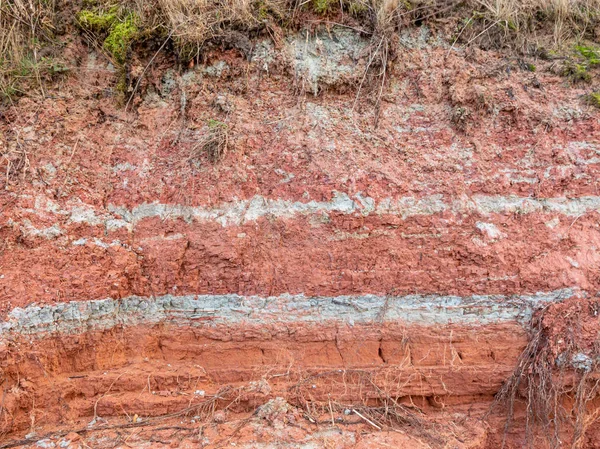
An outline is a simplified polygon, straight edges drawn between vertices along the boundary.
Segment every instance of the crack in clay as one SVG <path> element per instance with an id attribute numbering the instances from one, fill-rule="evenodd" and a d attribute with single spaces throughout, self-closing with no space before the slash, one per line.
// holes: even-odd
<path id="1" fill-rule="evenodd" d="M 120 299 L 109 299 L 62 303 L 40 306 L 33 304 L 26 307 L 13 309 L 5 322 L 0 323 L 0 335 L 5 338 L 18 334 L 75 333 L 121 326 L 149 325 L 161 323 L 170 323 L 195 327 L 220 325 L 285 323 L 338 322 L 352 326 L 363 323 L 404 322 L 414 324 L 487 324 L 505 321 L 527 322 L 536 308 L 542 304 L 559 301 L 576 296 L 584 297 L 586 293 L 574 288 L 524 295 L 475 295 L 466 297 L 433 295 L 380 296 L 371 294 L 356 296 L 318 297 L 284 294 L 276 297 L 242 296 L 236 294 L 220 295 L 192 295 L 180 296 L 166 295 L 153 298 L 133 296 Z"/>

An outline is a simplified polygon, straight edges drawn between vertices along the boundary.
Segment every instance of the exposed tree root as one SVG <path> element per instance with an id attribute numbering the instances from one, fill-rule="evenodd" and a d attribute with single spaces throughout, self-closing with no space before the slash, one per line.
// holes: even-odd
<path id="1" fill-rule="evenodd" d="M 337 423 L 333 418 L 334 414 L 355 414 L 368 424 L 379 430 L 401 430 L 408 434 L 428 442 L 432 448 L 443 447 L 447 442 L 440 431 L 424 418 L 423 413 L 418 407 L 401 404 L 398 398 L 392 396 L 375 382 L 372 372 L 360 370 L 349 370 L 341 372 L 337 370 L 302 377 L 290 390 L 290 395 L 288 399 L 291 403 L 305 411 L 305 415 L 312 423 L 319 423 L 319 416 L 330 414 L 332 418 L 331 424 Z M 331 398 L 326 402 L 314 400 L 311 396 L 311 390 L 312 382 L 316 379 L 330 376 L 337 378 L 342 377 L 344 385 L 347 391 L 353 391 L 352 397 L 358 395 L 362 400 L 346 401 L 342 398 Z"/>
<path id="2" fill-rule="evenodd" d="M 508 408 L 503 441 L 504 446 L 507 434 L 514 422 L 515 406 L 519 403 L 526 405 L 526 440 L 530 447 L 534 447 L 534 439 L 543 435 L 549 448 L 569 447 L 575 449 L 583 447 L 586 432 L 600 417 L 600 409 L 590 406 L 600 393 L 600 356 L 598 340 L 593 329 L 583 324 L 587 321 L 597 322 L 593 311 L 597 300 L 585 310 L 585 303 L 553 304 L 538 311 L 532 318 L 530 341 L 520 357 L 514 372 L 498 393 L 492 409 L 500 404 Z"/>

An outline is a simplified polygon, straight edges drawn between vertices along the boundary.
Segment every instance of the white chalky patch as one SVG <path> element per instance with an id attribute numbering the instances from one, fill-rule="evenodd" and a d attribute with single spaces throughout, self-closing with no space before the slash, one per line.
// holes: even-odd
<path id="1" fill-rule="evenodd" d="M 118 326 L 149 325 L 161 323 L 195 326 L 235 325 L 239 323 L 259 325 L 273 323 L 330 322 L 350 325 L 387 322 L 426 325 L 444 325 L 452 323 L 468 325 L 479 325 L 511 321 L 527 322 L 536 308 L 546 303 L 559 301 L 576 296 L 585 297 L 584 293 L 574 288 L 547 292 L 518 295 L 478 295 L 468 296 L 424 295 L 384 296 L 368 294 L 351 296 L 323 297 L 283 294 L 275 297 L 245 296 L 234 294 L 143 297 L 133 296 L 125 298 L 67 302 L 40 306 L 32 304 L 24 308 L 16 308 L 11 311 L 6 321 L 0 323 L 0 341 L 15 334 L 74 333 L 86 331 L 108 329 Z"/>
<path id="2" fill-rule="evenodd" d="M 477 229 L 478 229 L 490 239 L 497 240 L 505 237 L 506 235 L 503 233 L 492 223 L 477 222 L 476 225 Z"/>

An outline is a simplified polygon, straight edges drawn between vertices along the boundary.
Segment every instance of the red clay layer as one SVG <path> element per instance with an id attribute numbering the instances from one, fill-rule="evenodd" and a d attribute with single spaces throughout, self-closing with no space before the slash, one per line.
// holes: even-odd
<path id="1" fill-rule="evenodd" d="M 331 199 L 334 190 L 376 198 L 444 194 L 447 198 L 476 194 L 563 197 L 600 196 L 599 113 L 580 102 L 588 86 L 572 86 L 540 63 L 536 74 L 521 70 L 501 55 L 472 51 L 466 56 L 439 48 L 407 49 L 395 66 L 381 104 L 377 129 L 372 94 L 360 97 L 352 113 L 356 95 L 325 92 L 317 98 L 297 96 L 288 76 L 275 69 L 269 77 L 231 51 L 219 54 L 231 67 L 221 78 L 198 77 L 160 97 L 165 66 L 159 57 L 132 110 L 126 112 L 103 94 L 115 79 L 82 45 L 67 50 L 82 61 L 81 72 L 72 75 L 61 91 L 41 100 L 24 99 L 3 113 L 0 128 L 9 150 L 0 162 L 0 233 L 0 305 L 3 318 L 14 306 L 132 295 L 208 293 L 340 295 L 358 293 L 510 294 L 577 286 L 592 293 L 600 289 L 600 237 L 597 212 L 571 217 L 546 214 L 491 216 L 439 214 L 412 218 L 330 215 L 329 222 L 311 217 L 259 221 L 239 226 L 152 219 L 139 223 L 131 234 L 78 224 L 22 209 L 35 206 L 35 196 L 51 197 L 61 207 L 79 199 L 101 210 L 113 204 L 131 207 L 147 202 L 211 206 L 256 195 L 302 201 Z M 485 408 L 513 368 L 528 337 L 517 324 L 467 328 L 339 328 L 319 326 L 214 329 L 134 328 L 51 337 L 32 343 L 25 338 L 4 343 L 1 429 L 24 429 L 35 421 L 53 424 L 101 415 L 158 414 L 182 409 L 199 389 L 212 394 L 225 385 L 267 379 L 271 391 L 247 390 L 239 407 L 251 409 L 273 395 L 325 399 L 328 392 L 352 401 L 374 398 L 372 380 L 403 401 L 416 396 L 430 409 L 462 401 Z M 228 122 L 231 146 L 222 161 L 213 164 L 200 146 L 211 118 Z M 20 231 L 26 220 L 40 230 L 58 223 L 66 234 L 50 240 Z M 597 311 L 581 322 L 590 343 L 597 327 Z M 492 239 L 476 222 L 493 223 L 502 235 Z M 554 316 L 557 326 L 570 311 L 559 309 Z M 106 248 L 93 243 L 94 236 L 107 245 L 118 239 L 122 243 Z M 229 113 L 216 103 L 217 97 L 225 97 Z M 464 121 L 456 113 L 467 108 L 472 112 Z M 80 247 L 71 245 L 82 237 L 88 241 Z M 580 308 L 593 307 L 593 302 L 580 302 Z M 488 447 L 499 447 L 497 437 Z"/>
<path id="2" fill-rule="evenodd" d="M 467 59 L 442 49 L 407 50 L 393 73 L 390 93 L 383 97 L 378 127 L 373 129 L 373 108 L 366 96 L 360 99 L 353 116 L 349 113 L 355 97 L 327 92 L 319 97 L 293 97 L 289 79 L 276 71 L 268 78 L 230 52 L 221 55 L 231 68 L 222 78 L 200 77 L 160 99 L 142 86 L 143 99 L 134 112 L 117 109 L 113 98 L 101 98 L 111 78 L 81 47 L 72 50 L 86 63 L 59 95 L 40 100 L 25 99 L 5 112 L 2 129 L 18 160 L 19 148 L 26 148 L 26 165 L 0 180 L 8 190 L 0 199 L 0 305 L 2 312 L 31 303 L 169 293 L 209 293 L 276 294 L 284 292 L 329 295 L 349 293 L 520 293 L 574 286 L 592 290 L 600 288 L 598 275 L 600 239 L 595 213 L 573 218 L 561 217 L 557 229 L 544 225 L 555 216 L 455 217 L 445 215 L 407 219 L 332 215 L 330 224 L 305 219 L 262 221 L 223 230 L 218 224 L 145 221 L 130 236 L 124 231 L 104 235 L 104 231 L 22 212 L 21 207 L 34 207 L 36 195 L 53 198 L 60 207 L 79 199 L 101 210 L 111 204 L 134 206 L 146 202 L 209 206 L 260 195 L 302 201 L 331 199 L 334 190 L 376 198 L 443 194 L 450 199 L 463 194 L 517 195 L 539 197 L 599 195 L 598 115 L 580 103 L 580 89 L 541 69 L 538 74 L 505 69 L 507 62 L 498 55 L 476 52 Z M 214 118 L 229 122 L 232 146 L 222 161 L 213 164 L 198 147 L 207 132 L 206 121 Z M 56 243 L 22 234 L 18 228 L 26 218 L 37 229 L 61 224 L 69 242 Z M 70 247 L 69 243 L 81 238 L 99 237 L 108 244 L 117 239 L 133 248 Z M 474 225 L 478 221 L 493 222 L 506 237 L 493 244 Z M 455 108 L 469 108 L 474 112 L 464 124 L 453 122 Z M 226 98 L 229 116 L 214 104 L 218 96 Z M 160 61 L 151 82 L 160 87 Z M 187 98 L 185 118 L 181 114 L 182 88 Z M 182 233 L 183 239 L 150 239 Z"/>
<path id="3" fill-rule="evenodd" d="M 328 199 L 334 189 L 352 194 L 361 191 L 372 197 L 441 193 L 452 196 L 464 193 L 515 194 L 547 197 L 598 195 L 598 138 L 600 127 L 595 110 L 582 105 L 579 97 L 586 92 L 585 86 L 573 86 L 541 69 L 536 75 L 514 69 L 508 74 L 493 70 L 507 67 L 506 59 L 492 53 L 473 55 L 470 61 L 441 49 L 406 50 L 392 77 L 392 92 L 384 97 L 377 129 L 373 128 L 373 109 L 368 97 L 361 98 L 353 116 L 350 112 L 355 97 L 327 92 L 319 97 L 294 97 L 288 77 L 264 76 L 252 65 L 248 75 L 252 81 L 241 90 L 237 77 L 198 78 L 184 86 L 187 103 L 185 119 L 181 116 L 181 86 L 162 99 L 149 94 L 134 113 L 116 108 L 114 98 L 91 98 L 90 89 L 100 92 L 109 84 L 101 67 L 84 68 L 59 95 L 39 102 L 27 99 L 5 113 L 5 135 L 12 138 L 16 129 L 26 146 L 30 170 L 25 179 L 36 183 L 27 187 L 27 192 L 44 191 L 54 193 L 58 201 L 75 196 L 98 206 L 110 203 L 133 205 L 144 202 L 183 203 L 194 205 L 211 205 L 239 198 L 246 199 L 256 195 L 301 199 L 306 192 L 315 200 Z M 232 146 L 221 163 L 212 165 L 198 147 L 210 118 L 229 121 Z M 464 126 L 452 122 L 454 109 L 467 107 L 474 113 Z M 227 55 L 221 55 L 234 69 L 246 68 L 246 62 Z M 216 97 L 224 97 L 231 111 L 228 115 L 215 105 Z M 19 190 L 23 179 L 9 178 L 10 188 Z M 411 78 L 418 90 L 400 83 Z M 487 104 L 478 104 L 478 95 L 485 98 Z"/>
<path id="4" fill-rule="evenodd" d="M 6 385 L 14 384 L 20 387 L 4 393 L 2 430 L 18 430 L 29 423 L 29 412 L 44 405 L 36 414 L 37 425 L 65 424 L 96 413 L 103 417 L 128 415 L 153 416 L 174 412 L 206 398 L 192 394 L 203 390 L 208 397 L 228 385 L 248 387 L 253 382 L 264 383 L 263 387 L 248 390 L 246 399 L 237 408 L 249 410 L 265 402 L 268 397 L 282 396 L 296 402 L 302 394 L 316 401 L 326 401 L 331 394 L 341 403 L 356 404 L 380 397 L 374 385 L 403 402 L 429 397 L 433 407 L 444 402 L 458 404 L 478 395 L 489 402 L 512 368 L 527 339 L 525 331 L 516 322 L 482 327 L 441 326 L 367 325 L 351 326 L 325 322 L 311 325 L 283 323 L 257 326 L 210 326 L 190 329 L 167 326 L 126 328 L 72 335 L 55 335 L 33 343 L 24 338 L 9 341 L 2 352 L 1 366 Z"/>
<path id="5" fill-rule="evenodd" d="M 578 217 L 563 217 L 547 226 L 554 216 L 541 214 L 482 217 L 423 216 L 402 220 L 397 217 L 360 217 L 331 214 L 329 223 L 314 223 L 310 217 L 271 221 L 266 219 L 240 226 L 223 227 L 217 223 L 186 223 L 182 220 L 147 219 L 138 224 L 132 234 L 122 230 L 104 235 L 102 228 L 75 224 L 67 228 L 68 240 L 23 236 L 18 228 L 4 234 L 4 241 L 10 249 L 0 256 L 3 277 L 0 281 L 3 311 L 32 302 L 45 303 L 138 295 L 229 293 L 271 295 L 285 293 L 330 296 L 371 293 L 400 295 L 414 293 L 451 294 L 516 294 L 576 287 L 593 292 L 600 288 L 597 272 L 600 268 L 600 238 L 596 213 Z M 495 239 L 475 226 L 481 220 L 495 224 L 501 235 Z M 121 243 L 104 248 L 95 243 L 93 236 L 108 244 L 118 239 Z M 85 244 L 76 246 L 71 243 L 82 237 L 87 239 Z"/>

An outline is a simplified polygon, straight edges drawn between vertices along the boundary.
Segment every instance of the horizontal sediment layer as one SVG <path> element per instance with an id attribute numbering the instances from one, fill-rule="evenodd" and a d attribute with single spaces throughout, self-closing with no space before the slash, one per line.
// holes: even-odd
<path id="1" fill-rule="evenodd" d="M 146 205 L 113 214 L 90 208 L 55 210 L 48 201 L 31 210 L 22 209 L 2 231 L 7 250 L 0 257 L 0 287 L 5 294 L 0 304 L 3 316 L 15 307 L 23 307 L 34 301 L 45 304 L 75 300 L 167 295 L 228 294 L 275 296 L 286 293 L 312 296 L 438 294 L 468 295 L 479 294 L 525 294 L 538 291 L 550 291 L 575 286 L 588 291 L 600 290 L 600 233 L 597 216 L 598 198 L 546 199 L 483 197 L 459 207 L 441 198 L 405 201 L 406 210 L 385 202 L 338 196 L 328 202 L 318 203 L 263 199 L 220 208 L 201 219 L 194 219 L 195 207 Z M 377 213 L 384 203 L 387 213 Z"/>
<path id="2" fill-rule="evenodd" d="M 242 390 L 244 399 L 236 402 L 237 409 L 250 410 L 276 396 L 295 402 L 308 398 L 314 402 L 325 401 L 333 395 L 338 402 L 348 404 L 381 401 L 381 390 L 401 403 L 419 401 L 436 409 L 443 403 L 459 404 L 477 397 L 480 404 L 490 403 L 527 342 L 526 323 L 535 309 L 571 298 L 586 298 L 588 294 L 575 288 L 527 295 L 474 295 L 465 297 L 434 295 L 313 297 L 289 294 L 272 297 L 230 295 L 205 295 L 138 297 L 72 302 L 14 308 L 1 326 L 0 364 L 5 392 L 3 407 L 10 419 L 1 425 L 5 432 L 24 428 L 34 407 L 43 404 L 44 414 L 35 416 L 39 424 L 55 425 L 98 416 L 154 416 L 176 412 L 232 388 Z"/>
<path id="3" fill-rule="evenodd" d="M 534 78 L 545 87 L 519 90 L 517 99 L 506 95 L 515 86 L 530 86 L 532 74 L 514 70 L 501 82 L 488 74 L 490 67 L 506 67 L 506 60 L 499 55 L 490 66 L 488 54 L 481 67 L 440 49 L 407 51 L 407 65 L 390 76 L 398 92 L 383 102 L 377 130 L 372 129 L 371 105 L 360 111 L 353 110 L 354 95 L 327 95 L 295 102 L 288 77 L 268 77 L 250 71 L 251 91 L 240 94 L 234 78 L 207 77 L 189 70 L 184 80 L 156 80 L 156 84 L 168 83 L 164 99 L 149 95 L 134 118 L 86 95 L 86 104 L 77 104 L 77 113 L 70 113 L 70 99 L 47 98 L 40 115 L 25 110 L 14 118 L 14 127 L 22 129 L 21 136 L 33 147 L 28 155 L 37 169 L 29 193 L 55 194 L 58 201 L 80 196 L 86 204 L 126 206 L 130 210 L 141 204 L 170 204 L 184 202 L 209 209 L 238 200 L 251 201 L 255 196 L 303 201 L 304 192 L 317 202 L 326 201 L 332 190 L 376 198 L 443 194 L 447 196 L 473 195 L 528 196 L 547 198 L 598 196 L 596 181 L 600 173 L 600 148 L 596 139 L 600 125 L 591 108 L 580 103 L 586 86 L 565 86 L 564 79 L 540 70 Z M 199 146 L 208 133 L 207 122 L 216 119 L 230 121 L 232 146 L 220 164 L 211 164 Z M 452 123 L 453 110 L 477 109 L 468 132 Z M 186 129 L 180 129 L 181 94 L 188 100 Z M 213 104 L 223 96 L 232 112 L 225 115 Z M 440 85 L 447 83 L 458 85 L 458 99 Z M 478 110 L 482 94 L 495 112 Z M 247 61 L 227 59 L 226 64 L 238 63 L 247 74 Z M 411 79 L 420 71 L 418 83 L 423 87 L 413 91 Z M 81 75 L 85 81 L 97 75 L 95 69 Z M 202 86 L 210 86 L 211 95 Z"/>
<path id="4" fill-rule="evenodd" d="M 403 297 L 372 296 L 324 298 L 285 295 L 270 298 L 242 297 L 238 295 L 141 298 L 66 303 L 42 307 L 32 305 L 24 309 L 15 309 L 3 326 L 0 364 L 3 374 L 5 420 L 0 425 L 1 431 L 17 431 L 29 427 L 31 413 L 35 413 L 37 426 L 87 422 L 96 417 L 155 416 L 178 412 L 220 396 L 214 407 L 250 411 L 277 396 L 301 406 L 305 400 L 324 404 L 333 397 L 338 404 L 380 404 L 384 396 L 407 405 L 418 403 L 421 408 L 434 410 L 453 404 L 465 404 L 477 399 L 477 407 L 486 408 L 512 369 L 527 340 L 527 330 L 523 323 L 534 308 L 583 294 L 572 289 L 517 297 L 490 296 L 452 297 L 414 295 Z M 232 405 L 226 400 L 227 392 L 234 392 Z"/>
<path id="5" fill-rule="evenodd" d="M 63 303 L 14 309 L 2 326 L 0 352 L 5 420 L 0 423 L 0 432 L 25 432 L 34 413 L 37 426 L 84 425 L 102 418 L 151 417 L 185 412 L 209 404 L 212 410 L 225 409 L 249 413 L 276 396 L 303 408 L 307 402 L 326 407 L 333 400 L 344 407 L 381 405 L 385 401 L 416 407 L 430 417 L 441 409 L 454 410 L 467 407 L 482 415 L 514 368 L 529 339 L 528 320 L 534 310 L 553 304 L 582 304 L 590 295 L 575 288 L 528 295 L 475 295 L 467 297 L 433 295 L 308 297 L 299 294 L 268 297 L 229 295 L 135 297 Z"/>
<path id="6" fill-rule="evenodd" d="M 511 296 L 497 295 L 477 295 L 466 297 L 430 295 L 386 296 L 371 295 L 328 297 L 307 297 L 303 295 L 283 295 L 275 297 L 265 297 L 232 295 L 164 296 L 153 298 L 134 297 L 63 303 L 45 306 L 31 305 L 25 308 L 16 308 L 11 311 L 7 321 L 0 324 L 1 338 L 8 338 L 22 334 L 44 335 L 50 333 L 78 333 L 112 328 L 116 326 L 129 326 L 165 324 L 187 325 L 199 327 L 249 325 L 259 325 L 313 323 L 369 324 L 403 323 L 407 325 L 434 325 L 438 324 L 481 325 L 510 321 L 528 321 L 534 309 L 547 303 L 559 301 L 581 295 L 576 289 L 566 289 L 553 292 Z"/>
<path id="7" fill-rule="evenodd" d="M 144 203 L 132 208 L 111 204 L 105 210 L 80 202 L 71 202 L 70 206 L 65 208 L 48 198 L 36 197 L 33 208 L 26 207 L 15 209 L 19 216 L 28 217 L 25 224 L 9 220 L 8 224 L 20 225 L 26 234 L 54 239 L 63 233 L 58 222 L 67 226 L 78 225 L 103 226 L 109 232 L 124 228 L 131 230 L 142 220 L 156 218 L 163 220 L 174 220 L 181 219 L 188 223 L 197 222 L 215 222 L 223 226 L 237 226 L 263 218 L 276 219 L 289 219 L 299 216 L 320 215 L 331 213 L 400 217 L 403 221 L 411 217 L 435 215 L 471 215 L 482 216 L 538 213 L 570 217 L 575 217 L 600 210 L 600 196 L 585 196 L 573 198 L 540 198 L 516 196 L 486 195 L 463 196 L 453 199 L 440 194 L 421 197 L 405 197 L 376 199 L 359 193 L 351 197 L 346 193 L 333 191 L 330 201 L 293 201 L 282 198 L 273 199 L 255 195 L 252 199 L 226 203 L 216 207 L 190 206 L 178 204 Z M 30 221 L 42 218 L 57 220 L 56 224 L 50 228 L 36 229 Z"/>

